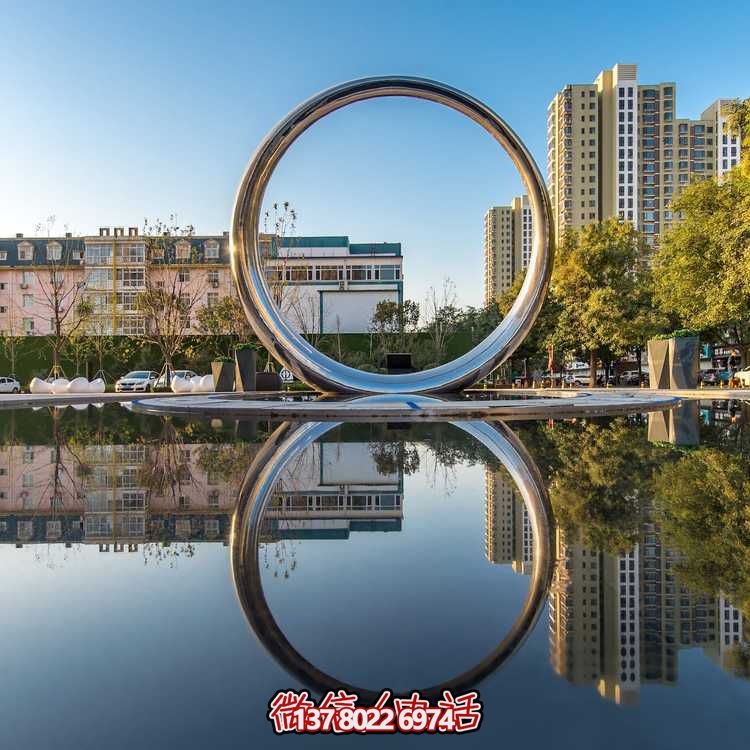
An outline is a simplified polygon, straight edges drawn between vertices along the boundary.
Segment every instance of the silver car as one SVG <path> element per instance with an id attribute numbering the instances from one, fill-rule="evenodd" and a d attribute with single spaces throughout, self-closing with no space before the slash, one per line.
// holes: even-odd
<path id="1" fill-rule="evenodd" d="M 127 374 L 115 382 L 115 392 L 145 392 L 153 390 L 159 374 L 153 371 L 132 371 Z"/>

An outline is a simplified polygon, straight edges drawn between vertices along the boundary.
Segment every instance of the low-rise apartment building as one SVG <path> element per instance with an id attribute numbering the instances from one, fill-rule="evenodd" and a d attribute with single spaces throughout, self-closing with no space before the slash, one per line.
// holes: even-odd
<path id="1" fill-rule="evenodd" d="M 186 333 L 199 334 L 194 314 L 202 306 L 215 304 L 220 298 L 236 294 L 230 268 L 229 234 L 158 238 L 143 236 L 137 227 L 105 227 L 94 236 L 28 237 L 0 238 L 0 333 L 17 336 L 50 334 L 61 312 L 72 306 L 88 302 L 91 312 L 86 331 L 93 335 L 136 335 L 144 333 L 148 322 L 136 306 L 137 295 L 150 287 L 177 290 L 191 301 Z M 287 321 L 301 333 L 366 333 L 377 303 L 382 300 L 401 301 L 403 296 L 401 243 L 355 244 L 347 236 L 277 238 L 261 236 L 262 246 L 267 247 L 267 276 Z"/>

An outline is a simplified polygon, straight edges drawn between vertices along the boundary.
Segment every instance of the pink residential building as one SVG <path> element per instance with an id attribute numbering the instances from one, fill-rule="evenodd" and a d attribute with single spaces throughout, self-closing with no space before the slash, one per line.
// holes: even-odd
<path id="1" fill-rule="evenodd" d="M 142 235 L 137 227 L 103 227 L 95 236 L 29 237 L 0 238 L 0 333 L 16 336 L 50 334 L 61 316 L 69 326 L 74 318 L 67 315 L 67 308 L 85 299 L 94 312 L 87 325 L 92 335 L 141 335 L 149 323 L 136 308 L 136 296 L 150 286 L 176 290 L 189 299 L 191 311 L 187 333 L 197 334 L 195 313 L 201 306 L 214 304 L 223 297 L 236 294 L 231 275 L 228 231 L 220 235 L 158 238 Z M 366 333 L 378 301 L 403 301 L 401 243 L 351 244 L 347 236 L 275 238 L 263 234 L 261 238 L 269 252 L 267 274 L 271 286 L 279 295 L 282 312 L 290 324 L 302 333 Z"/>

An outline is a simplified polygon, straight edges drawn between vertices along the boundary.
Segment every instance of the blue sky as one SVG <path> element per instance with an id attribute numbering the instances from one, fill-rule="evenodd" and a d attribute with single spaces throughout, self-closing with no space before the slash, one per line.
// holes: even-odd
<path id="1" fill-rule="evenodd" d="M 745 24 L 727 21 L 733 16 L 704 3 L 630 3 L 627 12 L 605 3 L 396 2 L 164 3 L 6 2 L 2 3 L 3 42 L 0 81 L 0 236 L 33 232 L 34 224 L 51 214 L 75 231 L 88 234 L 101 225 L 142 225 L 144 217 L 165 217 L 171 212 L 203 234 L 228 229 L 235 189 L 254 147 L 275 122 L 303 99 L 335 83 L 362 76 L 389 73 L 431 77 L 466 90 L 496 109 L 526 142 L 545 173 L 546 106 L 554 92 L 567 82 L 590 82 L 602 68 L 621 62 L 637 62 L 641 82 L 676 81 L 678 115 L 696 117 L 715 97 L 750 96 L 750 53 Z M 455 280 L 462 303 L 479 304 L 482 286 L 482 217 L 488 206 L 509 202 L 521 185 L 509 161 L 482 131 L 455 113 L 427 103 L 399 99 L 361 103 L 326 118 L 295 143 L 274 176 L 266 198 L 291 201 L 299 213 L 298 234 L 349 234 L 353 241 L 402 241 L 405 257 L 406 295 L 418 300 L 446 275 Z"/>

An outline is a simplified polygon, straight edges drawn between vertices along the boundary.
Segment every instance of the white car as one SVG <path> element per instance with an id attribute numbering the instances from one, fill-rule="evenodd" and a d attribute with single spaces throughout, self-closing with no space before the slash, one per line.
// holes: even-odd
<path id="1" fill-rule="evenodd" d="M 746 387 L 750 387 L 750 366 L 744 368 L 739 370 L 735 373 L 735 377 L 741 386 Z"/>
<path id="2" fill-rule="evenodd" d="M 0 393 L 19 393 L 21 388 L 20 382 L 11 377 L 0 377 Z"/>
<path id="3" fill-rule="evenodd" d="M 158 377 L 158 373 L 151 371 L 132 371 L 127 374 L 116 381 L 115 388 L 115 392 L 145 392 L 153 390 Z"/>

